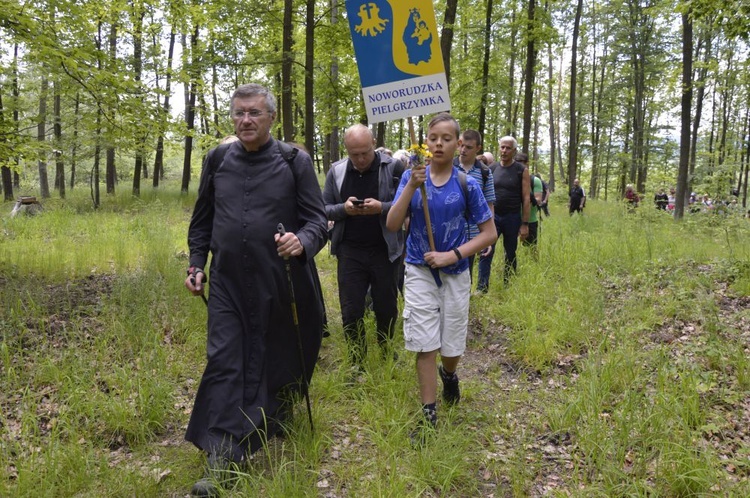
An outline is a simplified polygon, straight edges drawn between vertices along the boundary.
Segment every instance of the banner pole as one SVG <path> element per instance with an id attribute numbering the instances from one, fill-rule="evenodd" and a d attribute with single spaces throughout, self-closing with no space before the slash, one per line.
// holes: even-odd
<path id="1" fill-rule="evenodd" d="M 431 252 L 435 252 L 435 244 L 432 229 L 425 184 L 424 183 L 420 185 L 420 191 L 422 199 L 422 204 L 425 220 L 429 244 Z M 411 143 L 418 145 L 414 128 L 413 120 L 411 116 L 407 118 Z"/>

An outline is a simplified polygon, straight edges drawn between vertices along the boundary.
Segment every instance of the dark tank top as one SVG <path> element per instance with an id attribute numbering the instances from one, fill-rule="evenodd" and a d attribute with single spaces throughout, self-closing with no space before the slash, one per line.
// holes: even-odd
<path id="1" fill-rule="evenodd" d="M 492 166 L 496 198 L 495 207 L 495 213 L 502 215 L 514 213 L 521 213 L 522 203 L 522 182 L 524 166 L 520 162 L 515 162 L 508 167 L 502 166 L 500 162 L 496 162 Z"/>

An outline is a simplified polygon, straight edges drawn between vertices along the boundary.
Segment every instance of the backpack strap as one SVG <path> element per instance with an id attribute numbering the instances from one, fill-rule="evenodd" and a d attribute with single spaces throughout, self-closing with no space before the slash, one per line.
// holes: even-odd
<path id="1" fill-rule="evenodd" d="M 467 175 L 464 171 L 457 167 L 458 179 L 464 199 L 464 217 L 467 221 L 467 230 L 468 228 L 468 224 L 469 202 L 469 198 L 467 182 Z"/>
<path id="2" fill-rule="evenodd" d="M 204 170 L 202 174 L 203 175 L 207 175 L 205 183 L 203 180 L 203 176 L 201 178 L 201 188 L 207 188 L 211 199 L 213 200 L 214 190 L 213 181 L 216 173 L 223 163 L 226 154 L 232 143 L 227 144 L 220 144 L 211 152 L 209 152 L 208 160 L 204 165 Z"/>
<path id="3" fill-rule="evenodd" d="M 277 145 L 283 158 L 292 166 L 294 165 L 294 160 L 297 154 L 298 149 L 280 140 L 276 140 Z"/>

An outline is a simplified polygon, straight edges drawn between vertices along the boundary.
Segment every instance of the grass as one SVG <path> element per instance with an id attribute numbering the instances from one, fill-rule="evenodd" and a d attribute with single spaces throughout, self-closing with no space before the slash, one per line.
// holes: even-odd
<path id="1" fill-rule="evenodd" d="M 553 217 L 544 220 L 537 261 L 525 247 L 519 251 L 519 273 L 505 289 L 499 272 L 502 258 L 495 258 L 490 293 L 471 300 L 469 348 L 459 368 L 463 398 L 458 409 L 439 406 L 440 428 L 422 450 L 411 449 L 407 438 L 419 409 L 413 357 L 404 351 L 401 337 L 396 337 L 397 360 L 382 360 L 373 336 L 365 373 L 353 387 L 345 384 L 349 374 L 338 306 L 335 260 L 324 249 L 317 258 L 327 302 L 332 337 L 325 339 L 311 389 L 315 434 L 310 431 L 302 402 L 286 438 L 271 440 L 238 475 L 227 496 L 307 497 L 402 496 L 750 496 L 750 356 L 750 233 L 748 220 L 694 214 L 679 224 L 647 206 L 629 214 L 616 204 L 590 202 L 585 215 L 569 217 L 561 204 L 553 206 Z M 0 496 L 185 496 L 202 469 L 201 455 L 182 439 L 205 358 L 205 307 L 181 287 L 187 261 L 186 232 L 194 197 L 169 186 L 135 199 L 129 196 L 104 197 L 101 209 L 92 213 L 86 191 L 71 191 L 67 201 L 49 200 L 40 216 L 0 220 Z"/>

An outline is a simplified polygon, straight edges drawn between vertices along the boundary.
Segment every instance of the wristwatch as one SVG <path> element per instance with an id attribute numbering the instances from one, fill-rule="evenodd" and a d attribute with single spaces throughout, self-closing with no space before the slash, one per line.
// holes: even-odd
<path id="1" fill-rule="evenodd" d="M 528 226 L 529 224 L 530 223 L 526 221 L 522 221 L 522 226 Z"/>

